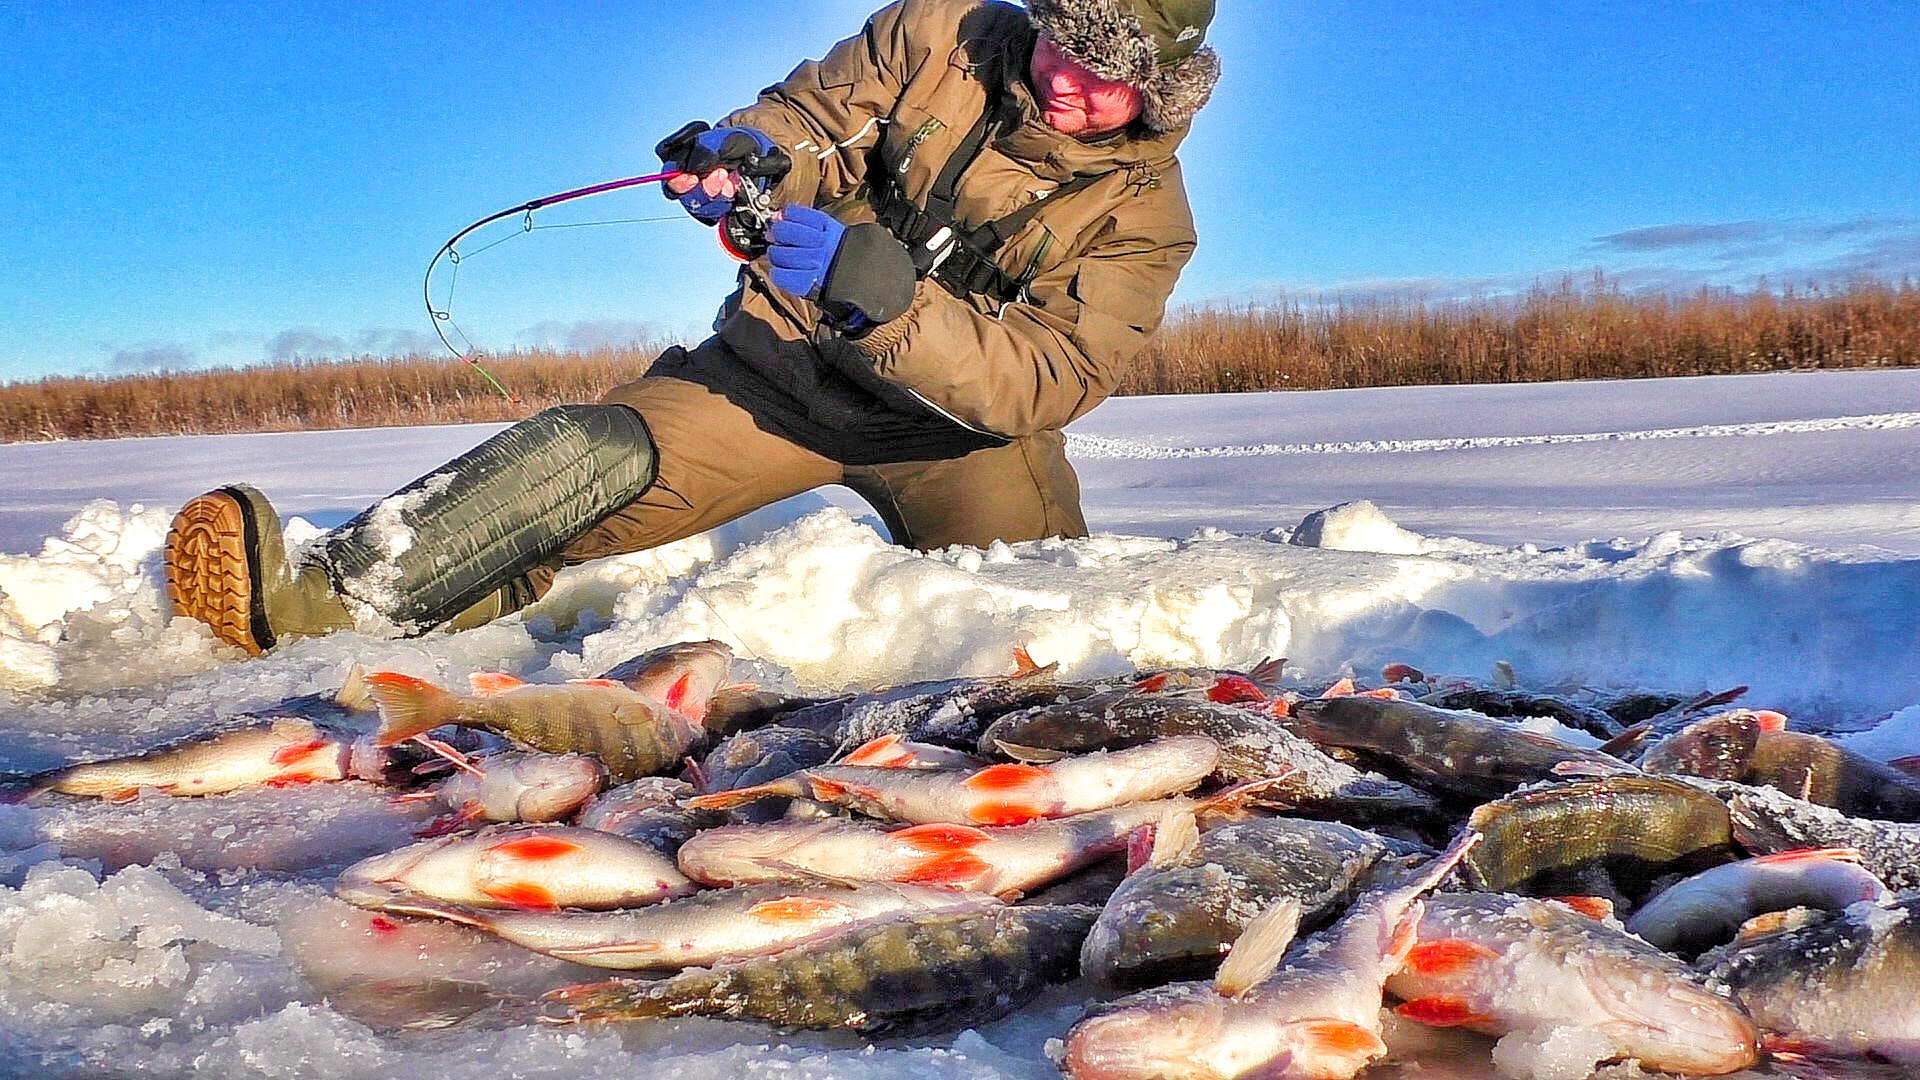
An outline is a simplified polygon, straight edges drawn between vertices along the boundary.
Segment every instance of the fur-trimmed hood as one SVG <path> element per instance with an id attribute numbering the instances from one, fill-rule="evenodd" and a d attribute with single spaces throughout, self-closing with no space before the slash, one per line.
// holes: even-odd
<path id="1" fill-rule="evenodd" d="M 1140 90 L 1143 103 L 1142 122 L 1150 129 L 1161 133 L 1185 127 L 1209 99 L 1220 74 L 1220 58 L 1214 49 L 1201 43 L 1214 10 L 1212 0 L 1027 0 L 1028 13 L 1035 27 L 1049 37 L 1065 55 L 1101 77 L 1120 81 Z"/>

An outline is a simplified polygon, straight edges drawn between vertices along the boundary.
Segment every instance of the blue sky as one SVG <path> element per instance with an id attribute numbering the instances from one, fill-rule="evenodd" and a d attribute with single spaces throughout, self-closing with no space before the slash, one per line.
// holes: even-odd
<path id="1" fill-rule="evenodd" d="M 654 169 L 653 143 L 688 119 L 717 117 L 859 26 L 871 3 L 672 3 L 320 5 L 55 3 L 0 1 L 0 381 L 440 348 L 422 302 L 421 275 L 440 244 L 469 221 L 544 194 Z M 1796 285 L 1856 275 L 1920 278 L 1920 5 L 1909 2 L 1310 3 L 1228 0 L 1212 31 L 1227 73 L 1182 153 L 1202 241 L 1177 303 L 1400 292 L 1432 297 L 1511 290 L 1601 268 L 1632 287 Z M 696 336 L 730 283 L 732 268 L 700 226 L 669 220 L 521 235 L 462 264 L 452 306 L 456 321 L 485 347 L 592 345 L 650 335 Z M 542 225 L 667 216 L 670 205 L 649 189 L 594 198 L 537 218 Z"/>

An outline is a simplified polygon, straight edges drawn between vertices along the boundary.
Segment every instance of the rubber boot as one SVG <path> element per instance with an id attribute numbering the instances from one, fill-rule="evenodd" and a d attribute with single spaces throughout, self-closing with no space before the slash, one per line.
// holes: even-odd
<path id="1" fill-rule="evenodd" d="M 530 602 L 525 572 L 556 557 L 566 542 L 642 494 L 655 478 L 656 458 L 646 423 L 637 411 L 622 405 L 579 405 L 551 408 L 496 435 L 459 458 L 407 485 L 310 546 L 300 566 L 288 568 L 277 515 L 259 491 L 237 484 L 192 499 L 177 515 L 166 546 L 167 587 L 175 612 L 209 623 L 218 637 L 257 656 L 287 637 L 310 636 L 352 627 L 414 636 L 457 617 L 461 626 L 477 625 Z"/>
<path id="2" fill-rule="evenodd" d="M 248 485 L 230 485 L 191 499 L 175 516 L 167 538 L 164 557 L 167 591 L 175 614 L 188 615 L 208 624 L 218 638 L 256 656 L 272 648 L 281 637 L 319 635 L 354 626 L 354 618 L 320 567 L 291 568 L 287 562 L 279 517 L 263 494 Z"/>

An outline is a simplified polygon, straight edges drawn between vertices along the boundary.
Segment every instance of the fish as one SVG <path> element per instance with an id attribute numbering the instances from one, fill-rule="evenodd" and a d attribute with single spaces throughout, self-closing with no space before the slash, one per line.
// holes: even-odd
<path id="1" fill-rule="evenodd" d="M 1386 980 L 1386 991 L 1401 1000 L 1395 1014 L 1434 1027 L 1461 1027 L 1503 1039 L 1495 1060 L 1519 1058 L 1552 1046 L 1562 1068 L 1630 1057 L 1649 1069 L 1692 1075 L 1722 1075 L 1752 1066 L 1758 1058 L 1759 1033 L 1740 1007 L 1723 995 L 1708 990 L 1685 963 L 1612 923 L 1597 920 L 1558 901 L 1476 892 L 1435 894 L 1426 898 L 1416 940 L 1398 970 Z M 1582 1060 L 1568 1062 L 1577 1045 Z"/>
<path id="2" fill-rule="evenodd" d="M 787 1029 L 843 1029 L 869 1036 L 927 1035 L 957 1031 L 998 1018 L 1023 1005 L 1042 989 L 1072 977 L 1081 938 L 1095 915 L 1091 906 L 991 906 L 973 909 L 920 913 L 858 923 L 774 954 L 696 969 L 652 981 L 624 979 L 565 988 L 545 995 L 550 1023 L 618 1021 L 693 1015 L 755 1020 Z"/>
<path id="3" fill-rule="evenodd" d="M 842 746 L 854 746 L 885 735 L 898 734 L 914 740 L 965 748 L 974 747 L 983 728 L 998 716 L 1021 707 L 1093 692 L 1093 688 L 1061 681 L 1057 664 L 1037 665 L 1023 649 L 1015 649 L 1016 672 L 1008 676 L 931 680 L 842 697 L 784 714 L 779 723 L 818 731 Z"/>
<path id="4" fill-rule="evenodd" d="M 992 763 L 990 759 L 937 744 L 917 742 L 898 734 L 887 734 L 868 741 L 834 758 L 834 763 L 844 765 L 865 765 L 893 768 L 944 769 L 979 769 Z"/>
<path id="5" fill-rule="evenodd" d="M 1740 709 L 1702 718 L 1650 749 L 1639 764 L 1650 773 L 1676 773 L 1773 787 L 1854 817 L 1907 822 L 1920 821 L 1920 780 L 1881 762 L 1856 754 L 1819 735 L 1785 729 L 1786 718 L 1775 712 Z"/>
<path id="6" fill-rule="evenodd" d="M 494 825 L 469 834 L 436 838 L 364 859 L 342 871 L 335 883 L 335 896 L 361 907 L 383 910 L 392 902 L 418 898 L 434 899 L 468 907 L 555 910 L 562 908 L 605 909 L 640 905 L 694 892 L 698 887 L 652 847 L 611 834 L 567 825 Z"/>
<path id="7" fill-rule="evenodd" d="M 1842 847 L 1856 852 L 1861 866 L 1896 892 L 1920 888 L 1920 824 L 1854 818 L 1775 789 L 1727 782 L 1699 782 L 1727 804 L 1734 837 L 1745 850 L 1758 854 L 1772 854 L 1810 847 Z"/>
<path id="8" fill-rule="evenodd" d="M 724 686 L 734 658 L 731 647 L 719 641 L 709 640 L 673 643 L 650 650 L 617 665 L 598 678 L 619 683 L 638 693 L 698 722 L 705 720 L 712 697 Z"/>
<path id="9" fill-rule="evenodd" d="M 456 771 L 438 787 L 437 794 L 461 822 L 554 822 L 569 817 L 607 784 L 607 769 L 597 758 L 574 754 L 555 754 L 506 751 L 473 760 L 481 775 L 465 770 Z"/>
<path id="10" fill-rule="evenodd" d="M 1126 848 L 1130 834 L 1178 810 L 1192 811 L 1189 799 L 1140 802 L 1061 818 L 993 828 L 941 823 L 892 828 L 875 822 L 842 818 L 723 827 L 700 833 L 679 850 L 681 872 L 706 885 L 725 885 L 822 877 L 836 880 L 901 882 L 942 886 L 1003 896 L 1028 893 Z"/>
<path id="11" fill-rule="evenodd" d="M 978 747 L 982 753 L 1000 753 L 1021 761 L 1045 761 L 1066 753 L 1129 747 L 1173 735 L 1205 735 L 1222 746 L 1216 780 L 1230 784 L 1286 775 L 1268 794 L 1300 814 L 1343 818 L 1400 820 L 1431 817 L 1439 810 L 1433 797 L 1401 783 L 1334 759 L 1289 729 L 1287 719 L 1271 713 L 1217 702 L 1196 694 L 1146 692 L 1130 689 L 1026 708 L 1000 717 L 984 730 Z"/>
<path id="12" fill-rule="evenodd" d="M 995 899 L 952 889 L 881 883 L 814 883 L 802 886 L 785 883 L 707 890 L 648 906 L 597 912 L 553 912 L 474 909 L 430 900 L 400 900 L 385 906 L 392 913 L 434 917 L 476 928 L 533 951 L 583 965 L 620 970 L 676 971 L 780 951 L 813 937 L 855 923 L 906 912 L 970 910 L 996 905 Z"/>
<path id="13" fill-rule="evenodd" d="M 1382 987 L 1413 946 L 1422 911 L 1420 896 L 1439 882 L 1478 839 L 1468 832 L 1405 882 L 1366 892 L 1334 924 L 1304 939 L 1293 940 L 1300 913 L 1298 900 L 1281 899 L 1251 922 L 1212 982 L 1181 982 L 1142 991 L 1098 1009 L 1072 1026 L 1063 1046 L 1062 1069 L 1075 1080 L 1150 1080 L 1154 1078 L 1222 1078 L 1248 1076 L 1334 1080 L 1353 1076 L 1387 1052 L 1381 1034 Z"/>
<path id="14" fill-rule="evenodd" d="M 1431 852 L 1342 824 L 1276 816 L 1235 822 L 1204 831 L 1170 829 L 1156 836 L 1149 861 L 1133 871 L 1107 901 L 1080 954 L 1083 974 L 1104 987 L 1127 987 L 1211 977 L 1234 942 L 1257 914 L 1284 898 L 1299 903 L 1301 928 L 1315 930 L 1339 914 L 1365 885 L 1376 863 L 1389 856 L 1404 857 Z"/>
<path id="15" fill-rule="evenodd" d="M 1468 827 L 1482 834 L 1485 840 L 1462 862 L 1462 876 L 1471 888 L 1488 892 L 1512 892 L 1533 896 L 1601 896 L 1618 902 L 1637 903 L 1662 879 L 1677 879 L 1741 857 L 1726 805 L 1705 790 L 1673 778 L 1625 775 L 1569 781 L 1532 789 L 1478 806 L 1468 817 Z"/>
<path id="16" fill-rule="evenodd" d="M 1777 1054 L 1814 1051 L 1845 1054 L 1870 1054 L 1911 1067 L 1920 1067 L 1920 1008 L 1915 1005 L 1915 988 L 1920 986 L 1920 894 L 1908 892 L 1884 906 L 1868 902 L 1857 903 L 1838 913 L 1816 913 L 1781 929 L 1752 933 L 1702 954 L 1694 964 L 1711 987 L 1738 1002 L 1766 1034 L 1766 1046 Z"/>
<path id="17" fill-rule="evenodd" d="M 648 845 L 669 858 L 675 858 L 683 842 L 703 829 L 716 827 L 725 823 L 725 817 L 717 812 L 692 810 L 681 805 L 681 801 L 697 793 L 690 783 L 669 777 L 644 777 L 593 796 L 576 814 L 573 823 L 581 827 L 616 834 Z"/>
<path id="18" fill-rule="evenodd" d="M 1511 723 L 1468 712 L 1441 709 L 1415 702 L 1352 695 L 1307 700 L 1295 705 L 1291 713 L 1301 732 L 1317 746 L 1356 750 L 1391 763 L 1395 770 L 1423 789 L 1458 797 L 1479 800 L 1501 797 L 1525 785 L 1556 777 L 1555 768 L 1569 762 L 1611 772 L 1632 769 L 1616 757 L 1522 729 Z"/>
<path id="19" fill-rule="evenodd" d="M 1662 890 L 1633 912 L 1625 928 L 1657 947 L 1689 956 L 1732 939 L 1741 925 L 1754 916 L 1804 906 L 1837 911 L 1861 900 L 1884 904 L 1893 894 L 1883 882 L 1859 865 L 1859 852 L 1847 848 L 1795 849 L 1713 867 Z"/>
<path id="20" fill-rule="evenodd" d="M 1540 717 L 1551 719 L 1565 727 L 1585 732 L 1601 740 L 1612 739 L 1622 734 L 1626 728 L 1606 710 L 1555 695 L 1475 684 L 1447 687 L 1422 694 L 1416 699 L 1419 703 L 1450 710 L 1466 710 L 1497 718 L 1517 718 Z"/>
<path id="21" fill-rule="evenodd" d="M 705 738 L 698 722 L 614 680 L 589 680 L 557 684 L 529 684 L 504 673 L 478 673 L 472 677 L 476 694 L 458 695 L 413 676 L 391 671 L 369 673 L 366 678 L 380 710 L 381 724 L 375 742 L 386 747 L 445 724 L 472 726 L 502 734 L 523 748 L 548 752 L 592 754 L 606 765 L 614 784 L 669 771 Z"/>
<path id="22" fill-rule="evenodd" d="M 146 790 L 173 796 L 201 796 L 223 794 L 253 787 L 341 781 L 351 776 L 355 737 L 300 719 L 289 717 L 249 723 L 210 734 L 193 736 L 130 756 L 67 765 L 25 778 L 18 801 L 29 801 L 49 792 L 119 802 L 130 801 Z"/>
<path id="23" fill-rule="evenodd" d="M 833 759 L 839 745 L 824 735 L 808 729 L 774 724 L 729 735 L 703 757 L 696 772 L 701 791 L 730 790 L 770 782 L 804 769 L 826 764 Z M 787 812 L 789 800 L 771 799 L 733 809 L 730 814 L 715 814 L 745 821 L 774 821 Z"/>
<path id="24" fill-rule="evenodd" d="M 773 782 L 694 797 L 687 805 L 705 809 L 727 809 L 770 796 L 808 798 L 890 820 L 912 823 L 949 822 L 968 825 L 1011 825 L 1103 809 L 1129 802 L 1156 799 L 1190 790 L 1217 768 L 1219 745 L 1204 736 L 1180 736 L 1125 750 L 1088 754 L 1043 765 L 1003 763 L 972 771 L 908 769 L 831 765 L 803 770 Z"/>

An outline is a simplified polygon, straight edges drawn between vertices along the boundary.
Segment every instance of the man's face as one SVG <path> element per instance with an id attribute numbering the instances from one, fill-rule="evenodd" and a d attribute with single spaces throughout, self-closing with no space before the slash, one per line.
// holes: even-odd
<path id="1" fill-rule="evenodd" d="M 1064 134 L 1084 139 L 1102 136 L 1124 128 L 1141 114 L 1140 93 L 1132 86 L 1100 77 L 1064 55 L 1051 39 L 1042 34 L 1036 42 L 1031 61 L 1031 76 L 1038 103 L 1048 124 Z"/>

